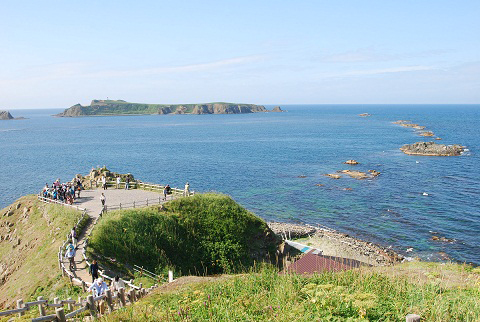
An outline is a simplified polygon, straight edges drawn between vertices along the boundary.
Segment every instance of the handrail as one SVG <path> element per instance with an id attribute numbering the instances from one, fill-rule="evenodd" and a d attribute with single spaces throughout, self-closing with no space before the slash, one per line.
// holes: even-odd
<path id="1" fill-rule="evenodd" d="M 37 195 L 37 199 L 43 202 L 48 203 L 53 203 L 74 208 L 80 211 L 86 211 L 86 209 L 78 206 L 69 204 L 56 200 L 49 198 L 44 197 L 40 195 Z"/>

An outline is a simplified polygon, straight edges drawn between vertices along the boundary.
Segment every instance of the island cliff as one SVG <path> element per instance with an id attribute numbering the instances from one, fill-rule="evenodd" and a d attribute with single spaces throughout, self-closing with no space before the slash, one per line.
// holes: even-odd
<path id="1" fill-rule="evenodd" d="M 76 117 L 102 115 L 122 115 L 145 114 L 237 114 L 246 113 L 269 112 L 264 106 L 251 104 L 223 103 L 187 104 L 177 104 L 173 105 L 159 104 L 153 104 L 131 103 L 121 100 L 93 100 L 89 106 L 84 106 L 77 104 L 67 109 L 62 113 L 54 115 L 60 117 Z"/>
<path id="2" fill-rule="evenodd" d="M 0 110 L 0 120 L 9 120 L 14 119 L 12 115 L 7 111 L 4 111 Z"/>

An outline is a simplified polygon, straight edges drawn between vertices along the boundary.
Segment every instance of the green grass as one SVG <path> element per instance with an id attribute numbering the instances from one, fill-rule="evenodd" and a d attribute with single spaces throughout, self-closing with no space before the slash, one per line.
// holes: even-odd
<path id="1" fill-rule="evenodd" d="M 421 283 L 407 274 L 396 274 L 397 267 L 389 267 L 388 271 L 358 270 L 339 273 L 326 273 L 307 278 L 295 275 L 279 275 L 274 268 L 264 267 L 257 272 L 221 279 L 217 282 L 188 284 L 167 292 L 158 292 L 123 310 L 118 311 L 105 317 L 103 321 L 182 321 L 186 320 L 190 321 L 405 321 L 405 316 L 410 313 L 419 314 L 424 321 L 480 321 L 480 306 L 479 275 L 470 276 L 471 282 L 453 287 L 446 287 L 441 281 L 431 280 L 427 283 Z M 459 265 L 454 269 L 450 265 L 449 274 L 469 274 L 468 269 Z M 415 267 L 408 264 L 398 266 L 403 270 L 415 272 L 426 267 Z M 438 262 L 430 268 L 445 270 Z"/>
<path id="2" fill-rule="evenodd" d="M 0 285 L 0 306 L 12 306 L 17 299 L 22 299 L 26 302 L 32 300 L 41 295 L 51 299 L 65 290 L 65 286 L 69 283 L 68 279 L 62 277 L 58 265 L 57 254 L 60 247 L 73 226 L 82 214 L 74 209 L 51 204 L 48 205 L 38 201 L 36 196 L 27 196 L 19 199 L 12 205 L 15 212 L 11 216 L 0 218 L 0 234 L 4 236 L 10 229 L 10 240 L 0 242 L 0 264 L 4 270 L 9 272 L 5 279 Z M 21 242 L 11 243 L 12 238 Z M 7 228 L 6 222 L 13 226 Z M 1 211 L 2 215 L 6 209 Z M 19 204 L 19 209 L 15 207 Z"/>
<path id="3" fill-rule="evenodd" d="M 97 255 L 116 258 L 118 262 L 138 265 L 159 273 L 164 273 L 169 269 L 174 269 L 177 274 L 208 274 L 239 271 L 252 265 L 255 260 L 261 260 L 267 256 L 274 257 L 275 247 L 275 240 L 269 231 L 265 222 L 240 206 L 229 197 L 222 195 L 210 194 L 182 198 L 166 203 L 162 209 L 158 206 L 109 212 L 96 227 L 90 239 L 89 248 Z"/>

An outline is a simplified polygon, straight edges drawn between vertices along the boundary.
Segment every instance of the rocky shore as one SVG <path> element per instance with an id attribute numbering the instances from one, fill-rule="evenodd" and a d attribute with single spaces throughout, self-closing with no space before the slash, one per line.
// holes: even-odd
<path id="1" fill-rule="evenodd" d="M 460 145 L 448 145 L 438 144 L 434 142 L 417 142 L 413 144 L 408 144 L 401 147 L 400 150 L 407 154 L 411 155 L 434 156 L 460 156 L 465 149 L 466 148 Z"/>
<path id="2" fill-rule="evenodd" d="M 285 237 L 295 239 L 299 242 L 307 245 L 322 250 L 323 255 L 353 259 L 375 266 L 379 266 L 390 265 L 401 261 L 405 258 L 391 249 L 380 246 L 373 243 L 367 242 L 361 240 L 325 227 L 316 227 L 308 225 L 303 225 L 287 223 L 272 222 L 268 222 L 270 229 L 281 238 Z"/>

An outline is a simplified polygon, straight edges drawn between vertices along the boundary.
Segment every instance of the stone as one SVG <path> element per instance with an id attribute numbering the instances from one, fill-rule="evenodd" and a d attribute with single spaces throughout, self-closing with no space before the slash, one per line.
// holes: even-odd
<path id="1" fill-rule="evenodd" d="M 11 120 L 15 118 L 7 111 L 0 110 L 0 120 Z"/>
<path id="2" fill-rule="evenodd" d="M 351 159 L 352 160 L 348 160 L 343 163 L 346 164 L 353 165 L 357 165 L 360 163 L 355 160 Z"/>
<path id="3" fill-rule="evenodd" d="M 335 174 L 325 174 L 323 175 L 331 178 L 334 179 L 340 179 L 341 177 L 341 175 Z"/>
<path id="4" fill-rule="evenodd" d="M 420 136 L 429 137 L 434 136 L 434 133 L 431 131 L 427 131 L 419 133 Z"/>
<path id="5" fill-rule="evenodd" d="M 298 178 L 307 178 L 307 176 L 305 175 L 299 175 Z"/>
<path id="6" fill-rule="evenodd" d="M 363 114 L 358 114 L 358 116 L 365 117 L 373 116 L 371 114 L 367 113 L 361 113 Z"/>
<path id="7" fill-rule="evenodd" d="M 369 178 L 370 177 L 367 173 L 359 171 L 353 170 L 341 170 L 340 172 L 348 175 L 353 178 L 360 180 Z"/>

